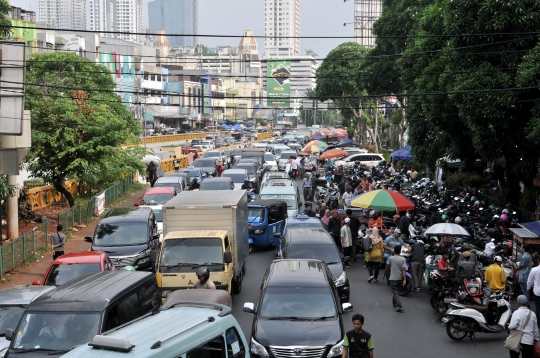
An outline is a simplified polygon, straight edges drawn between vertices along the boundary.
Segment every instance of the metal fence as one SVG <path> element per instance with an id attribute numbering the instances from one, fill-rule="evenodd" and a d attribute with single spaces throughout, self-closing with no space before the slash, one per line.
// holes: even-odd
<path id="1" fill-rule="evenodd" d="M 94 216 L 95 202 L 93 198 L 88 201 L 88 202 L 80 204 L 80 203 L 65 211 L 59 214 L 58 222 L 66 228 L 71 228 L 77 223 L 87 222 Z M 133 186 L 133 175 L 130 175 L 105 190 L 105 205 L 108 206 L 116 200 L 123 194 Z"/>
<path id="2" fill-rule="evenodd" d="M 26 261 L 40 250 L 48 246 L 48 223 L 46 222 L 34 228 L 15 239 L 8 242 L 0 247 L 0 278 L 7 272 L 19 266 L 23 265 Z"/>

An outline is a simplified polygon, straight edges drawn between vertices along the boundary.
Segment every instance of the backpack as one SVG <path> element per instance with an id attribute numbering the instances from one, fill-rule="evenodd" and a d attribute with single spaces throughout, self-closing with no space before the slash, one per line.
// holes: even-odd
<path id="1" fill-rule="evenodd" d="M 362 239 L 362 247 L 365 252 L 370 252 L 373 250 L 373 246 L 372 242 L 371 237 L 367 236 Z"/>

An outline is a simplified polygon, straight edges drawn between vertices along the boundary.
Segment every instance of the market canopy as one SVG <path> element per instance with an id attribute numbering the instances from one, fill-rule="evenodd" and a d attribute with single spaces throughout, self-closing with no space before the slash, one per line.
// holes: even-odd
<path id="1" fill-rule="evenodd" d="M 414 210 L 415 204 L 408 198 L 398 192 L 382 189 L 369 191 L 359 196 L 351 201 L 350 206 L 367 209 L 369 208 L 377 210 L 397 210 L 399 211 Z"/>
<path id="2" fill-rule="evenodd" d="M 540 223 L 539 221 L 535 221 L 533 222 L 521 223 L 518 225 L 522 226 L 522 227 L 538 237 L 540 237 Z"/>
<path id="3" fill-rule="evenodd" d="M 232 128 L 228 125 L 224 123 L 224 124 L 221 125 L 222 128 L 227 130 Z"/>
<path id="4" fill-rule="evenodd" d="M 237 130 L 244 130 L 244 127 L 243 126 L 239 124 L 235 124 L 232 128 L 232 129 Z"/>
<path id="5" fill-rule="evenodd" d="M 391 153 L 391 161 L 394 163 L 400 160 L 404 161 L 408 161 L 412 160 L 413 157 L 411 153 L 411 146 L 408 145 Z"/>

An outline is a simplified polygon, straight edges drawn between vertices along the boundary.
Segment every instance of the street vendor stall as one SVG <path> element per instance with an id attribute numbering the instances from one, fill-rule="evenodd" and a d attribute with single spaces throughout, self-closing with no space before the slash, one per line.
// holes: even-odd
<path id="1" fill-rule="evenodd" d="M 512 232 L 513 238 L 513 250 L 512 255 L 515 262 L 519 261 L 522 255 L 520 249 L 521 245 L 525 244 L 529 244 L 531 248 L 530 252 L 532 256 L 535 252 L 540 254 L 540 222 L 536 221 L 536 222 L 521 223 L 517 224 L 522 228 L 512 228 L 508 229 Z"/>

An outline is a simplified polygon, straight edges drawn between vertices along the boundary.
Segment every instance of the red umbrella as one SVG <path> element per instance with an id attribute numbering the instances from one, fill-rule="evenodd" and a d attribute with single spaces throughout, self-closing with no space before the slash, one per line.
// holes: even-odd
<path id="1" fill-rule="evenodd" d="M 330 159 L 335 158 L 348 156 L 349 154 L 345 151 L 338 149 L 332 149 L 325 152 L 321 155 L 320 154 L 319 159 Z"/>

